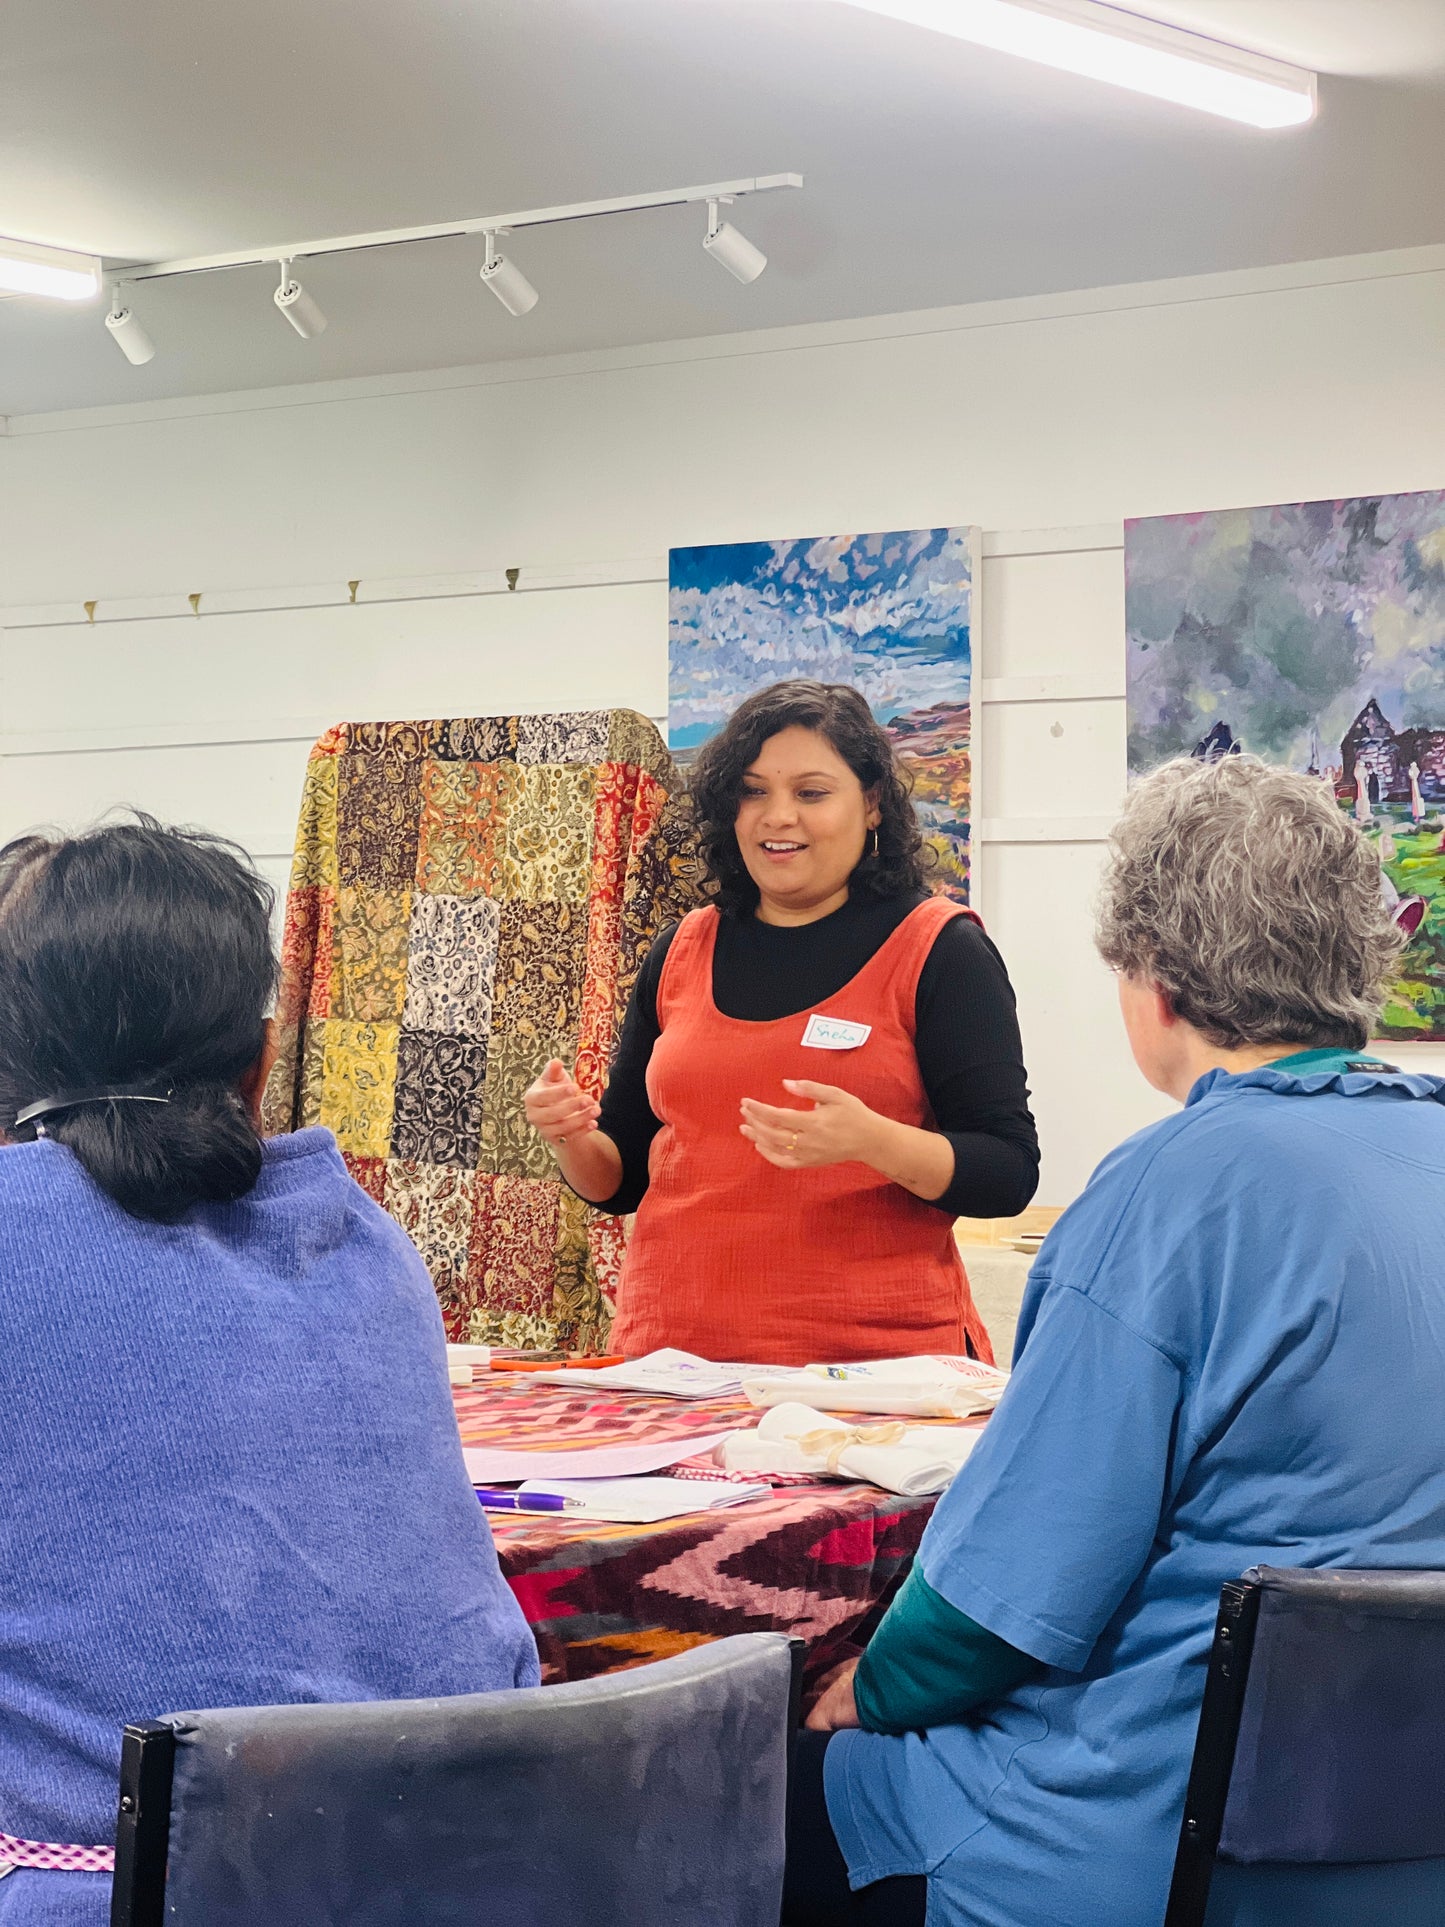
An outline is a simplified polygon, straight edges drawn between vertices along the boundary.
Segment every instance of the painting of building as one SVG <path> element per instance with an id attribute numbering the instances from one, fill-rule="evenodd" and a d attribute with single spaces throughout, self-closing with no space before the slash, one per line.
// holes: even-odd
<path id="1" fill-rule="evenodd" d="M 962 527 L 683 548 L 671 550 L 669 594 L 669 736 L 673 754 L 685 764 L 749 693 L 778 680 L 801 677 L 856 686 L 889 732 L 912 777 L 915 806 L 935 860 L 938 888 L 966 902 L 968 893 L 971 772 L 971 634 L 975 531 Z"/>
<path id="2" fill-rule="evenodd" d="M 1423 905 L 1382 1021 L 1382 1035 L 1397 1039 L 1445 1037 L 1445 490 L 1153 518 L 1125 524 L 1130 769 L 1137 773 L 1178 754 L 1213 756 L 1243 751 L 1320 776 L 1378 844 L 1386 877 L 1399 898 Z"/>

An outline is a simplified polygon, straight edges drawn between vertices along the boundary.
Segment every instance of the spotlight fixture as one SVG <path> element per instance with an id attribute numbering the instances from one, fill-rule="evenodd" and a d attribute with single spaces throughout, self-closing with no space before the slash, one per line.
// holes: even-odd
<path id="1" fill-rule="evenodd" d="M 1070 72 L 1267 130 L 1295 126 L 1313 119 L 1317 103 L 1317 76 L 1312 72 L 1095 0 L 847 0 L 848 4 Z"/>
<path id="2" fill-rule="evenodd" d="M 117 284 L 113 287 L 111 308 L 105 319 L 105 325 L 128 361 L 137 366 L 147 364 L 155 355 L 155 347 L 146 331 L 128 307 L 122 304 L 121 287 Z"/>
<path id="3" fill-rule="evenodd" d="M 93 298 L 101 289 L 101 263 L 97 257 L 53 247 L 0 238 L 0 290 L 12 293 L 34 295 L 70 301 L 81 301 Z"/>
<path id="4" fill-rule="evenodd" d="M 767 266 L 767 256 L 728 222 L 719 222 L 719 201 L 711 198 L 707 204 L 707 229 L 703 243 L 704 250 L 741 283 L 748 284 L 756 280 Z"/>
<path id="5" fill-rule="evenodd" d="M 485 233 L 485 260 L 480 272 L 481 280 L 512 315 L 520 317 L 530 312 L 539 300 L 538 292 L 514 263 L 496 252 L 496 230 Z"/>
<path id="6" fill-rule="evenodd" d="M 311 339 L 324 331 L 327 325 L 327 318 L 317 303 L 290 274 L 291 262 L 283 259 L 279 264 L 281 272 L 281 281 L 273 296 L 276 306 L 302 339 Z"/>

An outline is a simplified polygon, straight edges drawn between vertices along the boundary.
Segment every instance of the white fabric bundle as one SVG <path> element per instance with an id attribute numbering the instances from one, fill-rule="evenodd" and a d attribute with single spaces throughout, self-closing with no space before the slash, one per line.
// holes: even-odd
<path id="1" fill-rule="evenodd" d="M 1001 1396 L 1009 1373 L 972 1359 L 935 1356 L 918 1356 L 843 1364 L 811 1364 L 799 1370 L 762 1374 L 744 1370 L 741 1389 L 756 1407 L 800 1403 L 819 1410 L 911 1416 L 959 1417 L 991 1410 Z"/>
<path id="2" fill-rule="evenodd" d="M 900 1421 L 854 1425 L 809 1406 L 795 1403 L 773 1406 L 755 1428 L 731 1432 L 717 1449 L 716 1457 L 726 1470 L 746 1473 L 803 1472 L 867 1482 L 903 1496 L 925 1496 L 945 1489 L 982 1435 L 980 1426 L 907 1426 Z"/>

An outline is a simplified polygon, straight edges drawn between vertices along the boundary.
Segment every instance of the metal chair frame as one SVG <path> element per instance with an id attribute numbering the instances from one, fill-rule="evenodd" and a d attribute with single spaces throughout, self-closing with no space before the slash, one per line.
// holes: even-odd
<path id="1" fill-rule="evenodd" d="M 1247 1580 L 1228 1581 L 1222 1588 L 1164 1927 L 1203 1927 L 1228 1795 L 1260 1607 L 1261 1585 Z"/>

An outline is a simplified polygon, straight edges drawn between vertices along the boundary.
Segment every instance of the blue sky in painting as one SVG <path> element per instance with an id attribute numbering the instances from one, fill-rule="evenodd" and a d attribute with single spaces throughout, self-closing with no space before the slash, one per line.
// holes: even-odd
<path id="1" fill-rule="evenodd" d="M 969 699 L 971 567 L 967 529 L 956 528 L 674 549 L 669 560 L 670 739 L 679 748 L 706 740 L 744 696 L 772 681 L 799 676 L 857 685 L 882 723 L 942 702 L 965 703 Z"/>

